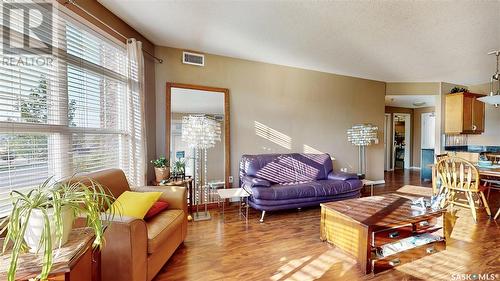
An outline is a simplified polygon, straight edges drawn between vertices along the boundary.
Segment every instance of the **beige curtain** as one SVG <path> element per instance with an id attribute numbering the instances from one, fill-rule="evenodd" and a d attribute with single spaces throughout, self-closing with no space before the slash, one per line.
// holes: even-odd
<path id="1" fill-rule="evenodd" d="M 142 42 L 132 38 L 127 40 L 128 68 L 128 77 L 127 90 L 128 98 L 127 113 L 128 130 L 130 138 L 128 139 L 129 143 L 129 176 L 134 185 L 141 186 L 145 185 L 147 181 L 147 160 L 145 122 L 145 103 L 144 80 L 144 60 L 142 48 Z"/>

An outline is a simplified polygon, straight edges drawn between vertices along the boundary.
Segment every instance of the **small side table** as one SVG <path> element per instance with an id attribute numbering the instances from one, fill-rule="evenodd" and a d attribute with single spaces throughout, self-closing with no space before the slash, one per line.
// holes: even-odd
<path id="1" fill-rule="evenodd" d="M 224 189 L 225 187 L 225 182 L 223 181 L 211 181 L 213 182 L 208 182 L 208 184 L 210 192 L 208 193 L 210 202 L 212 202 L 212 196 L 216 194 L 217 193 L 216 190 L 220 189 Z"/>
<path id="2" fill-rule="evenodd" d="M 188 213 L 189 211 L 188 217 L 188 221 L 192 221 L 193 207 L 193 178 L 185 178 L 183 181 L 182 179 L 174 180 L 172 179 L 165 183 L 161 183 L 154 181 L 152 183 L 153 185 L 158 186 L 185 186 L 188 190 Z"/>
<path id="3" fill-rule="evenodd" d="M 59 249 L 59 254 L 54 257 L 52 269 L 49 275 L 49 280 L 57 280 L 74 281 L 85 280 L 100 281 L 100 250 L 94 250 L 92 246 L 95 236 L 91 228 L 76 228 L 71 231 L 68 242 Z M 30 253 L 24 253 L 19 256 L 18 265 L 16 276 L 16 280 L 31 280 L 37 276 L 41 271 L 42 261 L 42 256 Z M 8 250 L 2 255 L 0 255 L 0 280 L 6 280 L 10 257 L 10 250 Z M 0 245 L 4 242 L 2 238 Z"/>
<path id="4" fill-rule="evenodd" d="M 373 190 L 374 186 L 376 183 L 376 182 L 371 180 L 363 179 L 362 182 L 363 182 L 363 186 L 370 186 L 370 196 L 373 196 Z"/>
<path id="5" fill-rule="evenodd" d="M 224 218 L 225 204 L 226 199 L 237 198 L 239 199 L 239 211 L 240 215 L 244 216 L 247 223 L 248 221 L 248 208 L 249 210 L 248 198 L 250 195 L 245 189 L 241 188 L 231 188 L 227 189 L 218 189 L 217 192 L 219 196 L 219 200 L 222 199 L 222 215 Z M 243 214 L 242 207 L 242 199 L 246 200 L 245 201 L 245 205 L 244 207 L 245 211 Z"/>

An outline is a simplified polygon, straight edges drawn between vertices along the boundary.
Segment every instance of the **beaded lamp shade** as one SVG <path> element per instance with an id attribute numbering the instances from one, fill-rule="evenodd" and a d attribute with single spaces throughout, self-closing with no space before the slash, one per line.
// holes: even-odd
<path id="1" fill-rule="evenodd" d="M 351 128 L 347 130 L 348 141 L 355 145 L 359 147 L 359 158 L 358 175 L 361 179 L 365 177 L 366 169 L 366 146 L 378 141 L 377 135 L 378 127 L 371 124 L 356 124 Z"/>
<path id="2" fill-rule="evenodd" d="M 367 146 L 377 141 L 377 135 L 378 127 L 371 124 L 356 124 L 351 128 L 347 130 L 348 141 L 357 146 Z"/>
<path id="3" fill-rule="evenodd" d="M 201 149 L 206 149 L 211 148 L 215 146 L 216 142 L 221 141 L 221 131 L 220 122 L 217 122 L 213 117 L 206 115 L 189 115 L 182 118 L 182 141 L 186 142 L 190 148 Z"/>

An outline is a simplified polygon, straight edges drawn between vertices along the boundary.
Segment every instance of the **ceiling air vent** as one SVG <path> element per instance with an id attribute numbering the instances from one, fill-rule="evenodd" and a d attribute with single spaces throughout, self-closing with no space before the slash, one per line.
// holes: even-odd
<path id="1" fill-rule="evenodd" d="M 183 62 L 184 64 L 188 64 L 200 66 L 204 66 L 204 55 L 195 53 L 187 52 L 183 52 Z"/>

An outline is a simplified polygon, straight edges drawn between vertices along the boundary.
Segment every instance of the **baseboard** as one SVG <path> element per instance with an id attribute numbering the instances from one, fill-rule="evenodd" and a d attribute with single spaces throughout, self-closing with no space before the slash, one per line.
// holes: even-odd
<path id="1" fill-rule="evenodd" d="M 373 184 L 376 185 L 385 184 L 385 180 L 375 180 Z"/>
<path id="2" fill-rule="evenodd" d="M 420 167 L 410 167 L 410 169 L 419 170 L 422 168 Z"/>

